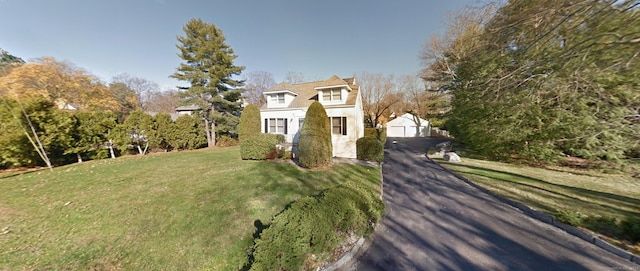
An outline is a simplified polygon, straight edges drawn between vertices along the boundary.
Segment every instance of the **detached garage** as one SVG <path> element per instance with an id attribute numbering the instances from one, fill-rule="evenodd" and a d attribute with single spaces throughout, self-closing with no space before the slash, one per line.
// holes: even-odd
<path id="1" fill-rule="evenodd" d="M 387 130 L 387 137 L 428 137 L 430 134 L 430 125 L 428 121 L 418 117 L 419 123 L 417 126 L 418 121 L 413 120 L 415 117 L 411 114 L 407 113 L 399 117 L 390 121 L 386 124 Z"/>

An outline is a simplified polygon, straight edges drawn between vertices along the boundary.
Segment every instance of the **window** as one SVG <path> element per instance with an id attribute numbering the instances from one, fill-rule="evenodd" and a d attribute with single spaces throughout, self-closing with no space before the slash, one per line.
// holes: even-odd
<path id="1" fill-rule="evenodd" d="M 347 126 L 346 117 L 330 117 L 331 130 L 332 134 L 343 135 L 347 135 Z"/>
<path id="2" fill-rule="evenodd" d="M 341 97 L 341 93 L 342 95 L 341 89 L 328 89 L 322 91 L 323 97 L 323 101 L 338 101 L 342 100 Z"/>
<path id="3" fill-rule="evenodd" d="M 299 123 L 298 130 L 300 130 L 302 128 L 304 121 L 305 118 L 299 118 Z"/>
<path id="4" fill-rule="evenodd" d="M 265 125 L 265 133 L 287 134 L 287 119 L 285 118 L 270 118 L 268 119 L 264 119 Z"/>
<path id="5" fill-rule="evenodd" d="M 277 104 L 284 104 L 285 102 L 285 98 L 284 93 L 278 93 L 276 94 L 272 94 L 271 97 L 271 102 Z"/>

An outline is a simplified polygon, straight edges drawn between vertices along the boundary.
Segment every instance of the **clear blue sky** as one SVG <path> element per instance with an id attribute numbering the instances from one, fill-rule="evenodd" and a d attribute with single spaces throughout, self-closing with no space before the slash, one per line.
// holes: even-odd
<path id="1" fill-rule="evenodd" d="M 245 72 L 258 71 L 269 71 L 279 83 L 290 72 L 302 72 L 307 80 L 325 79 L 334 74 L 345 77 L 362 72 L 404 74 L 417 72 L 421 66 L 418 57 L 421 47 L 432 34 L 443 32 L 447 14 L 473 1 L 471 0 L 326 0 L 271 0 L 199 1 L 151 0 L 0 0 L 0 48 L 26 60 L 46 56 L 69 61 L 108 81 L 115 75 L 124 72 L 156 82 L 165 87 L 172 87 L 185 84 L 169 78 L 181 61 L 177 55 L 176 36 L 183 35 L 182 26 L 192 18 L 200 18 L 222 29 L 228 43 L 238 56 L 235 63 L 246 67 Z"/>

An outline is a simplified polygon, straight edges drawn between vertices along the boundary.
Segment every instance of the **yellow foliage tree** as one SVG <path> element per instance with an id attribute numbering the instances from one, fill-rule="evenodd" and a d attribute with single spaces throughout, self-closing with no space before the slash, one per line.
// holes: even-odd
<path id="1" fill-rule="evenodd" d="M 0 77 L 0 93 L 14 100 L 31 100 L 44 98 L 56 104 L 61 108 L 74 108 L 85 111 L 117 111 L 120 106 L 114 95 L 113 91 L 100 82 L 96 77 L 72 64 L 58 61 L 50 57 L 45 57 L 33 63 L 25 64 L 12 69 L 4 76 Z"/>

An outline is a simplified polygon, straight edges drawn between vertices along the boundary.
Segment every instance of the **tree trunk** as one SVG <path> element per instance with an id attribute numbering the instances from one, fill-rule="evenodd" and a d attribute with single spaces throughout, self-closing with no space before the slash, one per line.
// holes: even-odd
<path id="1" fill-rule="evenodd" d="M 77 155 L 78 163 L 82 163 L 83 161 L 81 156 L 80 153 L 77 153 Z"/>
<path id="2" fill-rule="evenodd" d="M 212 120 L 211 125 L 211 139 L 212 141 L 210 147 L 212 147 L 216 145 L 216 126 L 215 121 Z"/>
<path id="3" fill-rule="evenodd" d="M 114 159 L 116 158 L 115 155 L 113 148 L 113 142 L 110 138 L 109 140 L 109 144 L 108 147 L 110 151 L 111 158 Z"/>
<path id="4" fill-rule="evenodd" d="M 212 147 L 212 141 L 211 128 L 209 127 L 214 127 L 213 124 L 209 125 L 209 120 L 205 117 L 204 119 L 205 125 L 204 125 L 206 137 L 207 137 L 207 141 L 208 147 Z"/>

